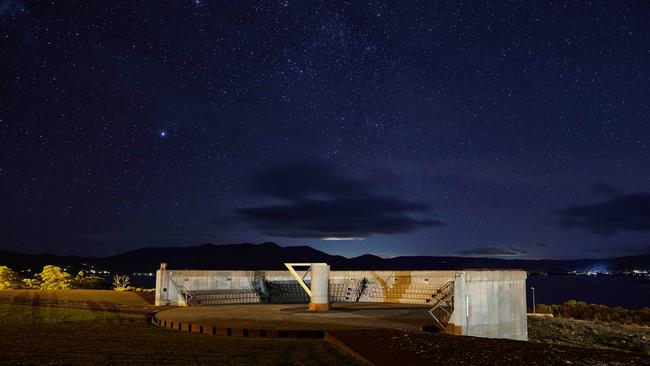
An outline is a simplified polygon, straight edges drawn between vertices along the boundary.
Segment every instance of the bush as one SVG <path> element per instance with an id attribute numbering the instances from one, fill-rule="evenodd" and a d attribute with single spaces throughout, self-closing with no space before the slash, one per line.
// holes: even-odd
<path id="1" fill-rule="evenodd" d="M 14 271 L 10 268 L 6 266 L 0 266 L 0 290 L 9 289 L 18 289 L 24 287 L 23 283 L 23 279 Z"/>
<path id="2" fill-rule="evenodd" d="M 624 324 L 631 324 L 650 325 L 650 308 L 646 307 L 636 310 L 619 307 L 608 307 L 604 305 L 592 304 L 574 300 L 570 300 L 561 305 L 553 305 L 537 304 L 536 308 L 536 312 L 541 313 L 551 313 L 556 317 L 570 318 L 582 320 L 595 320 L 607 322 L 616 322 Z"/>
<path id="3" fill-rule="evenodd" d="M 155 292 L 155 288 L 143 288 L 131 286 L 127 286 L 127 287 L 118 288 L 114 288 L 115 291 L 126 292 L 138 292 L 151 293 Z"/>
<path id="4" fill-rule="evenodd" d="M 134 288 L 132 291 L 138 292 L 153 293 L 155 292 L 155 288 L 143 288 L 137 287 L 139 288 Z"/>
<path id="5" fill-rule="evenodd" d="M 109 287 L 102 277 L 87 274 L 81 270 L 73 279 L 72 275 L 66 272 L 58 266 L 50 265 L 46 265 L 40 273 L 35 274 L 33 278 L 27 279 L 22 279 L 21 283 L 19 288 L 34 289 L 59 290 L 64 289 L 104 289 Z"/>
<path id="6" fill-rule="evenodd" d="M 552 314 L 552 311 L 550 306 L 543 304 L 537 304 L 536 307 L 535 311 L 536 313 L 547 314 Z"/>
<path id="7" fill-rule="evenodd" d="M 40 289 L 40 285 L 41 285 L 40 279 L 36 278 L 32 278 L 30 279 L 23 279 L 23 288 L 28 289 Z"/>
<path id="8" fill-rule="evenodd" d="M 108 285 L 105 280 L 101 277 L 86 274 L 84 271 L 80 271 L 77 275 L 72 282 L 72 287 L 78 289 L 104 289 L 108 287 Z"/>
<path id="9" fill-rule="evenodd" d="M 113 278 L 113 282 L 114 290 L 117 291 L 129 291 L 130 285 L 130 277 L 126 275 L 115 275 Z"/>

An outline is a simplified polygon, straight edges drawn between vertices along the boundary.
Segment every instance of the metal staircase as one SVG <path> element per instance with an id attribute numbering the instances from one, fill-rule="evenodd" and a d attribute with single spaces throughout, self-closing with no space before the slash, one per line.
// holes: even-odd
<path id="1" fill-rule="evenodd" d="M 357 281 L 353 284 L 349 284 L 345 298 L 345 302 L 358 302 L 366 286 L 367 281 L 364 277 L 361 281 Z"/>
<path id="2" fill-rule="evenodd" d="M 433 307 L 428 311 L 435 321 L 435 326 L 441 331 L 445 329 L 450 319 L 454 309 L 454 280 L 451 280 L 436 291 L 427 302 L 433 304 Z"/>
<path id="3" fill-rule="evenodd" d="M 200 300 L 196 299 L 196 296 L 190 291 L 184 288 L 178 288 L 179 294 L 180 294 L 182 298 L 184 303 L 188 306 L 200 305 Z"/>
<path id="4" fill-rule="evenodd" d="M 186 306 L 200 305 L 200 300 L 196 299 L 196 297 L 191 291 L 187 289 L 183 286 L 179 285 L 174 279 L 170 277 L 170 281 L 175 287 L 182 300 Z"/>

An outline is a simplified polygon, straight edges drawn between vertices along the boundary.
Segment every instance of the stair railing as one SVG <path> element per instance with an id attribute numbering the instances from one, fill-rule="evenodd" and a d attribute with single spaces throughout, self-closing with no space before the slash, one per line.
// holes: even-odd
<path id="1" fill-rule="evenodd" d="M 432 303 L 433 307 L 428 311 L 435 321 L 435 326 L 440 330 L 444 330 L 446 327 L 452 315 L 454 307 L 454 284 L 455 280 L 452 280 L 444 284 L 444 285 L 431 295 L 431 299 L 427 300 L 428 303 Z"/>
<path id="2" fill-rule="evenodd" d="M 176 289 L 182 300 L 186 306 L 191 306 L 199 303 L 201 302 L 196 299 L 195 300 L 195 296 L 191 291 L 180 285 L 171 277 L 169 277 L 170 282 L 174 285 Z"/>

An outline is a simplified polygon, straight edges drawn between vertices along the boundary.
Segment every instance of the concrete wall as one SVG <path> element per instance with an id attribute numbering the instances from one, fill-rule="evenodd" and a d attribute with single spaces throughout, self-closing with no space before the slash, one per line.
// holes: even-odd
<path id="1" fill-rule="evenodd" d="M 526 272 L 509 270 L 500 271 L 482 270 L 465 270 L 461 271 L 330 271 L 330 301 L 346 301 L 346 295 L 363 281 L 363 294 L 348 301 L 426 304 L 433 292 L 450 281 L 454 281 L 453 312 L 447 328 L 450 333 L 482 337 L 527 340 L 526 293 L 525 286 Z M 299 303 L 307 303 L 309 299 L 288 271 L 211 271 L 189 270 L 158 270 L 156 281 L 156 305 L 182 305 L 183 301 L 179 293 L 180 288 L 190 291 L 228 290 L 237 291 L 245 290 L 259 292 L 261 301 Z M 270 287 L 280 288 L 282 293 L 278 296 Z M 305 281 L 310 283 L 310 275 L 306 272 Z"/>
<path id="2" fill-rule="evenodd" d="M 504 338 L 522 340 L 527 340 L 527 315 L 525 282 L 527 275 L 525 271 L 461 271 L 456 281 L 454 312 L 450 321 L 450 325 L 460 328 L 457 333 L 465 335 L 494 338 Z"/>

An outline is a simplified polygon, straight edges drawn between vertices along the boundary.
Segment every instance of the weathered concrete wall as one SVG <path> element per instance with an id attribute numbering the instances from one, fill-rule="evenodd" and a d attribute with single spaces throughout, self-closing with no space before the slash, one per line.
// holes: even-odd
<path id="1" fill-rule="evenodd" d="M 427 290 L 436 289 L 455 278 L 457 271 L 330 271 L 330 283 L 332 287 L 337 287 L 344 290 L 365 278 L 369 289 L 359 301 L 417 303 L 424 303 L 430 298 L 430 294 Z M 191 291 L 216 290 L 241 290 L 254 289 L 267 293 L 266 286 L 268 282 L 293 285 L 298 289 L 298 285 L 288 271 L 218 271 L 196 270 L 159 270 L 157 274 L 156 305 L 180 305 L 183 301 L 178 298 L 178 289 L 182 288 Z M 341 294 L 331 290 L 330 297 L 333 302 L 341 301 Z M 311 281 L 310 272 L 305 275 L 306 283 Z M 303 297 L 305 301 L 309 300 Z"/>
<path id="2" fill-rule="evenodd" d="M 467 270 L 463 271 L 330 271 L 330 301 L 390 302 L 424 304 L 431 299 L 431 294 L 450 281 L 454 281 L 453 311 L 448 327 L 449 332 L 457 334 L 495 338 L 505 338 L 523 340 L 527 340 L 527 325 L 525 288 L 526 272 L 509 270 L 500 271 L 480 270 Z M 272 302 L 306 303 L 309 299 L 288 271 L 208 271 L 186 270 L 158 270 L 156 282 L 156 305 L 181 305 L 183 301 L 179 293 L 181 289 L 192 291 L 224 290 L 241 291 L 245 290 L 254 291 L 262 295 L 259 301 L 265 298 Z M 363 282 L 363 293 L 355 298 L 349 299 L 348 294 Z M 283 295 L 273 295 L 274 291 L 269 286 L 281 287 L 285 289 Z M 310 276 L 308 272 L 305 277 L 306 282 L 310 283 Z"/>
<path id="3" fill-rule="evenodd" d="M 460 328 L 456 331 L 463 335 L 497 338 L 505 338 L 521 340 L 527 340 L 527 317 L 525 281 L 527 276 L 526 272 L 510 270 L 500 271 L 484 271 L 461 271 L 455 287 L 455 299 L 454 312 L 450 321 L 451 325 Z"/>

